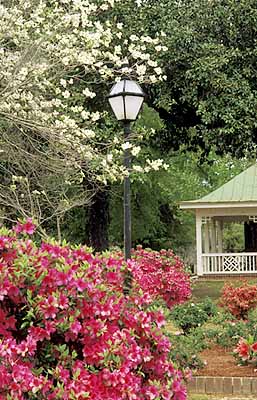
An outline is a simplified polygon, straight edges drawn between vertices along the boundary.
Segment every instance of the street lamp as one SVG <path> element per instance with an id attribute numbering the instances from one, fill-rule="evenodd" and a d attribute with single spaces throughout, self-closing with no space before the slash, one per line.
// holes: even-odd
<path id="1" fill-rule="evenodd" d="M 134 81 L 127 78 L 124 78 L 115 84 L 112 88 L 108 97 L 109 102 L 114 113 L 118 121 L 122 121 L 124 126 L 124 141 L 125 143 L 130 141 L 130 132 L 131 134 L 130 126 L 131 122 L 136 120 L 144 100 L 144 94 L 140 86 Z M 124 178 L 124 250 L 125 260 L 130 259 L 131 257 L 131 220 L 130 179 L 129 175 Z M 124 166 L 129 172 L 131 168 L 131 155 L 129 145 L 124 151 Z"/>

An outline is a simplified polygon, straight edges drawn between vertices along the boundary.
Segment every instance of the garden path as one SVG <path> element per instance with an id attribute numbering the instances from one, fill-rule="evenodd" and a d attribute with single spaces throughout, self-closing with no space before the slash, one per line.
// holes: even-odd
<path id="1" fill-rule="evenodd" d="M 204 368 L 198 370 L 194 375 L 204 376 L 208 376 L 245 377 L 257 377 L 256 367 L 252 366 L 243 366 L 237 365 L 235 359 L 231 353 L 231 349 L 225 349 L 218 345 L 213 345 L 212 347 L 205 350 L 200 354 L 202 360 L 206 362 L 206 364 Z M 257 393 L 256 398 L 257 400 Z"/>

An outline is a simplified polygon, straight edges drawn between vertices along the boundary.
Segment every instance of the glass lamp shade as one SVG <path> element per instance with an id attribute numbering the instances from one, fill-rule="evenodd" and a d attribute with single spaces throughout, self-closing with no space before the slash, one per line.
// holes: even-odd
<path id="1" fill-rule="evenodd" d="M 140 86 L 134 81 L 127 79 L 123 79 L 115 84 L 112 88 L 108 97 L 109 102 L 114 113 L 118 121 L 132 121 L 136 120 L 144 99 L 144 94 Z"/>

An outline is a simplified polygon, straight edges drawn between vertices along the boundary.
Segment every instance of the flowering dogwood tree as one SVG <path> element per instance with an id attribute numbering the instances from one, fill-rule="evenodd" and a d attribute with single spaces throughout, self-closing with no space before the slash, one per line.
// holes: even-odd
<path id="1" fill-rule="evenodd" d="M 0 399 L 35 400 L 77 399 L 102 400 L 172 400 L 186 400 L 186 391 L 182 381 L 182 373 L 176 369 L 169 358 L 169 352 L 171 345 L 162 328 L 165 322 L 161 312 L 148 310 L 151 299 L 158 291 L 149 293 L 149 285 L 145 285 L 146 290 L 142 292 L 143 280 L 137 273 L 138 266 L 143 260 L 143 253 L 137 254 L 138 259 L 130 264 L 130 268 L 137 277 L 130 295 L 125 297 L 122 290 L 126 264 L 118 257 L 93 256 L 86 248 L 80 247 L 72 248 L 66 245 L 61 246 L 51 242 L 43 242 L 38 246 L 28 237 L 36 228 L 30 219 L 24 223 L 19 223 L 10 231 L 2 229 L 0 236 Z M 173 282 L 175 288 L 177 278 L 187 286 L 188 282 L 185 274 L 183 275 L 178 260 L 174 259 L 174 268 L 181 273 Z M 145 271 L 148 265 L 154 268 L 153 255 L 144 265 Z M 177 291 L 174 295 L 178 302 L 184 294 Z M 168 285 L 166 289 L 172 293 L 172 286 Z M 164 263 L 164 269 L 168 270 L 168 263 Z M 158 287 L 163 288 L 163 282 Z"/>
<path id="2" fill-rule="evenodd" d="M 15 211 L 24 216 L 36 216 L 41 222 L 55 215 L 60 215 L 70 208 L 89 201 L 92 194 L 86 185 L 82 185 L 83 180 L 101 182 L 113 181 L 126 173 L 120 163 L 122 150 L 120 140 L 109 135 L 110 131 L 103 124 L 106 119 L 106 113 L 99 107 L 98 90 L 104 97 L 112 82 L 125 72 L 142 82 L 154 83 L 165 78 L 155 58 L 156 53 L 166 49 L 160 43 L 159 37 L 139 36 L 133 35 L 129 38 L 124 37 L 123 26 L 115 12 L 115 5 L 120 0 L 67 0 L 40 2 L 33 0 L 14 0 L 0 5 L 1 26 L 0 31 L 0 123 L 1 139 L 0 162 L 3 178 L 0 185 L 0 204 L 5 208 L 5 212 Z M 125 56 L 129 62 L 131 68 L 121 69 Z M 137 148 L 131 151 L 138 152 Z"/>

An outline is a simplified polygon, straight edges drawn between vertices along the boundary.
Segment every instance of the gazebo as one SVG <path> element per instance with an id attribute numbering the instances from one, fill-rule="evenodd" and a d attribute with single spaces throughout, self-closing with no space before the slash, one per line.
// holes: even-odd
<path id="1" fill-rule="evenodd" d="M 197 200 L 180 202 L 180 209 L 194 211 L 196 216 L 196 243 L 197 267 L 196 271 L 197 275 L 234 275 L 257 274 L 257 165 L 256 163 L 219 188 L 207 195 Z M 244 223 L 244 244 L 245 248 L 239 252 L 224 252 L 223 247 L 223 225 L 230 222 Z"/>

